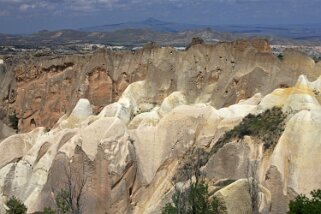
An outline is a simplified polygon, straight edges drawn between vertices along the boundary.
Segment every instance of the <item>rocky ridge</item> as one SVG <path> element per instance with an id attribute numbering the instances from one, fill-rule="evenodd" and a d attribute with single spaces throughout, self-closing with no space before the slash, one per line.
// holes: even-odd
<path id="1" fill-rule="evenodd" d="M 179 169 L 191 148 L 202 148 L 206 150 L 212 149 L 223 135 L 237 125 L 250 113 L 256 115 L 274 107 L 281 108 L 287 116 L 282 134 L 274 148 L 266 150 L 261 140 L 250 135 L 228 141 L 215 153 L 211 155 L 201 169 L 213 193 L 226 203 L 228 213 L 251 213 L 251 199 L 247 190 L 251 180 L 248 174 L 248 164 L 257 163 L 255 172 L 258 178 L 261 198 L 260 213 L 286 213 L 288 200 L 300 193 L 307 193 L 312 189 L 320 187 L 319 172 L 315 167 L 319 162 L 319 142 L 320 92 L 321 88 L 320 65 L 301 53 L 288 51 L 282 62 L 271 54 L 267 43 L 257 42 L 236 41 L 217 45 L 195 45 L 185 52 L 179 53 L 170 48 L 145 49 L 137 53 L 148 66 L 143 74 L 133 81 L 125 81 L 121 92 L 115 96 L 113 89 L 105 86 L 114 82 L 115 77 L 134 76 L 138 70 L 131 67 L 130 53 L 118 57 L 128 62 L 117 67 L 117 60 L 112 61 L 117 69 L 110 73 L 110 80 L 106 80 L 106 71 L 94 68 L 94 74 L 75 72 L 78 76 L 85 76 L 83 82 L 68 76 L 80 62 L 50 69 L 45 74 L 34 72 L 15 72 L 16 89 L 13 102 L 3 104 L 5 108 L 17 110 L 40 107 L 29 104 L 40 90 L 35 89 L 42 84 L 49 84 L 55 81 L 62 82 L 60 75 L 79 83 L 72 86 L 65 85 L 66 92 L 59 95 L 62 96 L 82 89 L 77 97 L 73 94 L 65 101 L 58 96 L 49 97 L 47 92 L 39 95 L 43 108 L 75 99 L 75 105 L 71 104 L 58 113 L 62 115 L 57 123 L 53 118 L 49 129 L 38 127 L 29 132 L 13 135 L 0 142 L 0 151 L 5 151 L 0 157 L 0 190 L 2 202 L 14 194 L 28 206 L 28 213 L 40 212 L 46 206 L 54 206 L 54 197 L 61 188 L 65 188 L 68 179 L 73 179 L 74 184 L 80 184 L 85 180 L 84 191 L 82 197 L 83 213 L 159 213 L 174 191 L 173 180 L 180 173 Z M 114 53 L 100 52 L 92 56 L 92 60 L 102 59 L 108 61 Z M 23 131 L 34 127 L 22 125 L 22 121 L 31 121 L 23 118 L 19 125 Z M 134 71 L 123 74 L 124 66 Z M 53 70 L 58 70 L 59 78 L 55 79 Z M 94 88 L 92 95 L 88 96 L 90 87 Z M 312 83 L 307 79 L 318 79 Z M 31 92 L 22 94 L 23 89 Z M 91 77 L 94 81 L 88 84 Z M 183 185 L 180 181 L 175 185 Z M 117 86 L 122 85 L 120 80 Z"/>
<path id="2" fill-rule="evenodd" d="M 137 81 L 146 80 L 145 88 L 149 95 L 144 99 L 148 106 L 143 106 L 139 111 L 147 111 L 160 104 L 163 99 L 175 91 L 180 91 L 186 95 L 189 102 L 198 102 L 211 103 L 214 107 L 219 108 L 236 103 L 239 99 L 248 98 L 259 91 L 264 95 L 279 87 L 286 87 L 293 84 L 301 73 L 306 75 L 310 78 L 317 78 L 321 63 L 316 63 L 305 54 L 291 50 L 285 51 L 285 58 L 281 61 L 272 54 L 267 41 L 263 40 L 239 40 L 233 42 L 210 45 L 196 45 L 184 52 L 179 52 L 170 47 L 163 48 L 157 47 L 146 48 L 135 52 L 117 52 L 101 50 L 93 54 L 50 57 L 32 57 L 28 59 L 18 60 L 7 66 L 7 72 L 2 73 L 2 80 L 0 97 L 2 101 L 0 109 L 8 115 L 14 111 L 19 119 L 19 130 L 23 132 L 29 131 L 36 127 L 45 127 L 49 130 L 63 114 L 70 113 L 80 98 L 87 98 L 94 107 L 94 112 L 98 113 L 106 105 L 117 101 L 129 84 Z"/>

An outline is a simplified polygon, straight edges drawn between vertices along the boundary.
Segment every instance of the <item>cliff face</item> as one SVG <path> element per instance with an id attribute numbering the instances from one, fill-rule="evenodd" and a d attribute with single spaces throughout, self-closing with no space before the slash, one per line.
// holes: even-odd
<path id="1" fill-rule="evenodd" d="M 192 152 L 199 148 L 204 150 L 207 158 L 201 168 L 212 191 L 226 204 L 228 213 L 252 213 L 251 198 L 248 191 L 252 177 L 257 177 L 261 201 L 259 209 L 261 213 L 285 213 L 288 201 L 296 195 L 320 187 L 320 172 L 314 167 L 319 163 L 320 105 L 321 78 L 317 79 L 321 72 L 321 67 L 307 56 L 289 50 L 282 61 L 273 56 L 266 41 L 237 41 L 213 45 L 196 45 L 184 52 L 177 52 L 171 48 L 156 48 L 144 49 L 135 53 L 126 52 L 122 53 L 100 51 L 92 55 L 59 57 L 54 59 L 41 59 L 26 62 L 10 67 L 6 74 L 7 78 L 14 74 L 14 80 L 8 81 L 2 86 L 3 109 L 15 110 L 20 120 L 19 126 L 22 131 L 32 130 L 31 132 L 14 135 L 0 142 L 0 166 L 0 204 L 14 194 L 28 206 L 28 213 L 40 212 L 47 206 L 54 206 L 54 198 L 61 189 L 66 189 L 70 180 L 75 186 L 76 195 L 80 186 L 83 190 L 80 195 L 83 213 L 158 213 L 174 192 L 173 181 L 179 186 L 184 185 L 181 168 L 185 163 L 199 155 Z M 242 137 L 226 138 L 223 145 L 221 139 L 225 132 L 234 128 L 250 113 L 257 115 L 273 107 L 280 107 L 285 114 L 284 129 L 277 130 L 280 134 L 274 146 L 268 149 L 260 138 L 249 134 Z M 35 126 L 45 126 L 51 129 L 41 128 Z M 307 80 L 318 79 L 313 83 Z"/>
<path id="2" fill-rule="evenodd" d="M 96 113 L 105 105 L 117 100 L 129 83 L 145 78 L 146 68 L 134 64 L 133 60 L 127 58 L 126 54 L 120 55 L 102 51 L 93 55 L 65 56 L 66 57 L 32 59 L 18 64 L 10 70 L 15 76 L 15 87 L 11 87 L 8 101 L 10 104 L 8 105 L 16 114 L 20 118 L 19 125 L 19 129 L 24 132 L 40 126 L 50 128 L 55 124 L 60 117 L 66 113 L 70 112 L 80 98 L 87 97 L 95 107 L 94 109 Z M 140 71 L 134 72 L 130 67 L 139 68 Z"/>
<path id="3" fill-rule="evenodd" d="M 232 104 L 241 99 L 249 97 L 258 92 L 265 94 L 278 87 L 293 84 L 299 74 L 304 73 L 310 78 L 315 78 L 317 70 L 312 59 L 292 53 L 286 54 L 284 62 L 280 62 L 277 58 L 272 55 L 267 42 L 263 40 L 241 41 L 211 45 L 196 45 L 185 52 L 178 52 L 171 48 L 148 48 L 135 52 L 123 52 L 99 51 L 94 54 L 35 58 L 19 61 L 9 68 L 1 90 L 3 99 L 2 108 L 5 112 L 14 111 L 19 119 L 19 130 L 23 132 L 29 131 L 36 127 L 52 128 L 59 118 L 66 113 L 70 113 L 77 101 L 81 98 L 89 99 L 96 113 L 100 111 L 102 107 L 118 100 L 122 93 L 130 83 L 142 80 L 147 80 L 146 91 L 152 96 L 148 97 L 149 109 L 158 104 L 171 93 L 178 90 L 186 94 L 189 102 L 210 102 L 213 106 L 218 108 Z"/>

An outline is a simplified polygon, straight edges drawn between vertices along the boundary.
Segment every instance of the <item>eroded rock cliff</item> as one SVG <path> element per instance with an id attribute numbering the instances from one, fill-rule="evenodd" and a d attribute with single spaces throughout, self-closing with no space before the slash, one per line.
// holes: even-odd
<path id="1" fill-rule="evenodd" d="M 300 193 L 306 193 L 321 186 L 320 173 L 316 168 L 320 158 L 320 147 L 319 136 L 321 108 L 320 104 L 321 74 L 320 65 L 300 53 L 287 51 L 283 61 L 272 55 L 266 42 L 236 41 L 214 45 L 195 45 L 185 52 L 177 52 L 171 48 L 154 48 L 133 53 L 99 52 L 89 56 L 67 56 L 63 58 L 42 60 L 30 66 L 28 74 L 22 72 L 23 67 L 14 66 L 16 87 L 12 101 L 2 105 L 15 110 L 20 119 L 19 129 L 28 130 L 35 126 L 45 125 L 51 129 L 37 127 L 30 132 L 14 135 L 0 142 L 0 151 L 5 151 L 0 157 L 0 203 L 14 195 L 22 200 L 28 207 L 28 213 L 40 212 L 47 206 L 54 206 L 54 200 L 59 191 L 67 188 L 70 182 L 84 190 L 80 195 L 83 213 L 158 213 L 174 192 L 174 185 L 184 185 L 181 168 L 188 160 L 192 160 L 196 148 L 202 149 L 207 156 L 200 169 L 204 174 L 212 192 L 226 204 L 228 213 L 252 213 L 251 196 L 248 190 L 255 176 L 259 182 L 258 189 L 261 200 L 259 209 L 261 213 L 286 213 L 288 201 Z M 280 108 L 285 116 L 284 126 L 274 144 L 266 148 L 264 141 L 268 136 L 259 137 L 246 132 L 240 137 L 225 138 L 226 133 L 234 128 L 249 114 L 258 115 L 274 107 Z M 100 66 L 91 64 L 92 61 L 101 62 Z M 309 83 L 308 79 L 318 79 Z"/>
<path id="2" fill-rule="evenodd" d="M 162 48 L 156 47 L 143 49 L 136 52 L 116 52 L 101 50 L 93 54 L 49 57 L 33 57 L 23 60 L 19 60 L 8 67 L 4 82 L 1 86 L 2 112 L 15 112 L 19 120 L 19 130 L 23 132 L 29 131 L 36 127 L 45 127 L 50 129 L 62 115 L 71 111 L 80 98 L 87 98 L 93 106 L 94 112 L 98 113 L 107 104 L 117 101 L 129 84 L 141 80 L 146 80 L 145 88 L 148 96 L 144 102 L 149 104 L 140 111 L 148 110 L 161 103 L 164 98 L 175 91 L 180 91 L 185 94 L 188 101 L 210 103 L 217 108 L 233 104 L 241 99 L 250 97 L 259 91 L 264 95 L 276 88 L 292 85 L 302 72 L 310 78 L 317 78 L 320 65 L 315 65 L 314 61 L 303 54 L 291 51 L 286 52 L 283 62 L 271 53 L 268 43 L 264 40 L 257 40 L 247 41 L 239 40 L 234 42 L 211 45 L 197 44 L 183 52 L 178 52 L 170 47 Z"/>

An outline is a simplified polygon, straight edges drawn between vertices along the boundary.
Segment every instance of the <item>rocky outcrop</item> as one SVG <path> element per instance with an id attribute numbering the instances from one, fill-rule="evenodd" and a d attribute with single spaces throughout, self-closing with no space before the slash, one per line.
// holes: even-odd
<path id="1" fill-rule="evenodd" d="M 227 208 L 226 212 L 230 214 L 244 214 L 253 213 L 251 199 L 251 195 L 249 191 L 252 180 L 250 179 L 239 179 L 231 184 L 217 191 L 215 194 Z M 262 186 L 258 186 L 258 192 L 260 199 L 260 205 L 266 209 L 259 209 L 259 213 L 269 213 L 268 207 L 270 206 L 271 200 L 271 195 L 269 191 Z"/>
<path id="2" fill-rule="evenodd" d="M 40 59 L 39 64 L 33 65 L 25 72 L 26 67 L 16 67 L 15 74 L 17 85 L 16 98 L 13 105 L 14 110 L 20 119 L 19 128 L 24 131 L 40 126 L 51 128 L 62 115 L 71 111 L 78 100 L 83 97 L 87 97 L 94 106 L 94 111 L 99 112 L 103 106 L 117 100 L 121 93 L 128 85 L 130 81 L 136 81 L 135 76 L 132 80 L 123 72 L 114 74 L 113 79 L 111 77 L 113 70 L 108 67 L 113 67 L 112 62 L 108 62 L 108 53 L 103 52 L 90 56 L 75 56 L 44 61 Z M 95 62 L 90 62 L 92 60 Z"/>
<path id="3" fill-rule="evenodd" d="M 1 121 L 0 122 L 0 141 L 1 141 L 6 138 L 14 134 L 15 134 L 15 130 L 5 124 Z"/>
<path id="4" fill-rule="evenodd" d="M 312 189 L 320 187 L 319 172 L 314 167 L 319 161 L 318 129 L 320 125 L 317 118 L 321 108 L 317 91 L 321 89 L 321 78 L 314 82 L 309 82 L 305 76 L 301 76 L 294 87 L 277 89 L 263 98 L 258 94 L 247 100 L 243 100 L 226 108 L 216 109 L 208 103 L 189 103 L 183 92 L 175 91 L 152 109 L 145 100 L 145 81 L 133 83 L 124 92 L 118 102 L 106 106 L 98 115 L 94 115 L 90 102 L 86 99 L 80 99 L 71 113 L 61 117 L 57 124 L 49 131 L 40 127 L 27 134 L 18 134 L 4 140 L 0 145 L 7 152 L 0 157 L 0 182 L 1 202 L 14 195 L 24 201 L 30 213 L 41 211 L 45 206 L 54 206 L 54 198 L 61 189 L 68 189 L 69 181 L 84 190 L 80 193 L 83 213 L 159 213 L 174 191 L 173 179 L 179 175 L 181 166 L 188 155 L 191 148 L 203 148 L 207 150 L 215 146 L 225 130 L 231 129 L 250 113 L 257 114 L 274 106 L 281 107 L 288 114 L 285 129 L 274 149 L 264 149 L 262 142 L 254 137 L 246 136 L 242 139 L 235 139 L 228 142 L 215 153 L 211 155 L 201 170 L 205 175 L 211 189 L 226 205 L 228 213 L 252 213 L 251 195 L 248 187 L 255 177 L 259 183 L 258 189 L 261 201 L 259 209 L 261 213 L 286 213 L 288 201 L 299 193 L 307 193 Z M 249 174 L 249 163 L 257 163 L 254 174 Z M 183 179 L 175 185 L 184 184 Z"/>
<path id="5" fill-rule="evenodd" d="M 259 92 L 265 95 L 276 88 L 293 85 L 300 74 L 304 74 L 311 78 L 318 78 L 321 67 L 316 65 L 313 60 L 304 54 L 292 51 L 286 51 L 283 62 L 272 54 L 267 41 L 263 40 L 239 40 L 233 42 L 214 44 L 216 45 L 196 44 L 186 51 L 180 52 L 170 47 L 162 48 L 155 46 L 134 52 L 116 52 L 100 50 L 93 54 L 60 56 L 54 57 L 32 57 L 28 59 L 19 60 L 8 68 L 1 86 L 2 110 L 7 114 L 14 111 L 20 119 L 19 130 L 23 132 L 29 131 L 36 127 L 45 127 L 50 129 L 64 113 L 70 113 L 80 98 L 87 98 L 93 106 L 93 112 L 98 113 L 106 105 L 117 101 L 129 84 L 138 81 L 145 80 L 144 88 L 145 100 L 151 109 L 161 103 L 165 97 L 176 91 L 185 94 L 189 103 L 198 102 L 211 103 L 214 107 L 219 108 L 233 104 L 244 98 L 248 98 Z"/>
<path id="6" fill-rule="evenodd" d="M 286 213 L 288 201 L 297 195 L 320 187 L 320 172 L 315 166 L 319 164 L 320 103 L 321 77 L 313 82 L 307 80 L 321 75 L 318 65 L 310 64 L 309 58 L 304 58 L 296 64 L 288 62 L 297 60 L 297 54 L 288 53 L 282 62 L 272 55 L 264 42 L 237 41 L 215 45 L 195 45 L 185 52 L 177 52 L 171 48 L 153 48 L 133 53 L 98 52 L 89 56 L 71 56 L 64 58 L 51 59 L 37 62 L 48 70 L 37 71 L 38 67 L 28 74 L 16 69 L 15 80 L 8 87 L 18 85 L 12 102 L 3 103 L 3 108 L 14 109 L 21 120 L 19 125 L 22 130 L 33 127 L 24 123 L 32 118 L 35 122 L 34 127 L 48 122 L 50 129 L 38 127 L 27 133 L 20 133 L 0 141 L 0 205 L 14 194 L 28 206 L 28 213 L 41 212 L 45 206 L 54 206 L 55 197 L 63 189 L 71 189 L 80 200 L 83 213 L 160 213 L 165 203 L 169 202 L 176 187 L 183 187 L 192 177 L 183 177 L 182 166 L 195 158 L 204 158 L 200 168 L 212 194 L 218 196 L 226 206 L 228 213 L 253 213 L 253 196 L 250 190 L 254 185 L 260 198 L 259 213 Z M 271 147 L 266 147 L 260 136 L 246 132 L 240 137 L 225 138 L 226 132 L 233 129 L 249 114 L 258 115 L 274 107 L 281 108 L 286 118 L 280 136 Z M 99 67 L 91 65 L 89 60 L 106 63 Z M 32 117 L 21 117 L 22 112 L 29 112 Z M 305 75 L 299 75 L 302 68 L 306 68 Z M 36 106 L 34 96 L 39 98 Z M 30 110 L 40 108 L 33 114 Z M 71 62 L 72 57 L 79 60 Z M 1 205 L 0 213 L 5 211 Z M 53 61 L 57 66 L 51 67 Z M 204 153 L 193 153 L 200 150 Z"/>

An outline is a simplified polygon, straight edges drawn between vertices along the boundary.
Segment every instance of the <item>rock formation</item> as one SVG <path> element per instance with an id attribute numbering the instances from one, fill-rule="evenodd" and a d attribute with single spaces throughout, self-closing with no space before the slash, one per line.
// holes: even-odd
<path id="1" fill-rule="evenodd" d="M 266 41 L 236 41 L 214 45 L 194 45 L 186 52 L 177 52 L 172 47 L 144 49 L 134 53 L 118 53 L 101 51 L 92 55 L 59 57 L 54 59 L 39 59 L 32 64 L 21 64 L 11 67 L 6 76 L 14 74 L 14 79 L 2 87 L 3 109 L 15 111 L 20 120 L 19 127 L 21 131 L 33 130 L 13 135 L 0 142 L 0 205 L 14 194 L 28 206 L 28 213 L 41 212 L 45 206 L 54 207 L 54 200 L 59 191 L 67 188 L 70 181 L 78 188 L 82 187 L 83 191 L 79 192 L 83 213 L 160 213 L 164 204 L 170 200 L 176 186 L 183 185 L 185 181 L 181 178 L 181 166 L 193 158 L 195 148 L 199 148 L 209 154 L 199 170 L 205 175 L 211 191 L 225 203 L 228 213 L 252 213 L 250 187 L 257 180 L 257 193 L 260 197 L 259 212 L 264 213 L 285 213 L 290 199 L 301 193 L 306 193 L 321 186 L 320 173 L 316 167 L 320 161 L 320 114 L 321 67 L 307 56 L 288 50 L 282 62 L 271 53 Z M 258 115 L 274 107 L 281 108 L 286 117 L 281 135 L 271 147 L 267 148 L 261 138 L 246 132 L 243 137 L 226 138 L 223 145 L 221 139 L 249 114 Z M 6 90 L 13 96 L 4 96 Z M 0 213 L 5 211 L 3 205 Z M 313 83 L 308 80 L 317 79 Z"/>
<path id="2" fill-rule="evenodd" d="M 313 60 L 301 53 L 290 51 L 286 52 L 283 62 L 273 56 L 266 40 L 257 40 L 247 41 L 239 40 L 234 42 L 211 45 L 195 45 L 185 52 L 178 52 L 173 48 L 169 47 L 163 48 L 147 48 L 134 52 L 115 52 L 101 50 L 93 54 L 50 57 L 34 57 L 18 60 L 8 67 L 6 72 L 2 74 L 4 80 L 1 86 L 1 108 L 3 112 L 14 112 L 20 120 L 18 129 L 23 132 L 29 131 L 36 127 L 52 128 L 59 118 L 66 113 L 70 113 L 77 102 L 81 98 L 87 98 L 93 106 L 94 113 L 98 113 L 106 105 L 117 101 L 129 84 L 141 80 L 146 80 L 145 88 L 150 95 L 148 103 L 150 108 L 160 104 L 164 98 L 176 90 L 186 94 L 189 102 L 198 102 L 211 103 L 214 107 L 219 108 L 233 104 L 241 99 L 250 97 L 259 92 L 264 95 L 279 87 L 285 87 L 293 84 L 300 74 L 304 74 L 311 78 L 317 78 L 321 63 L 315 64 Z"/>

